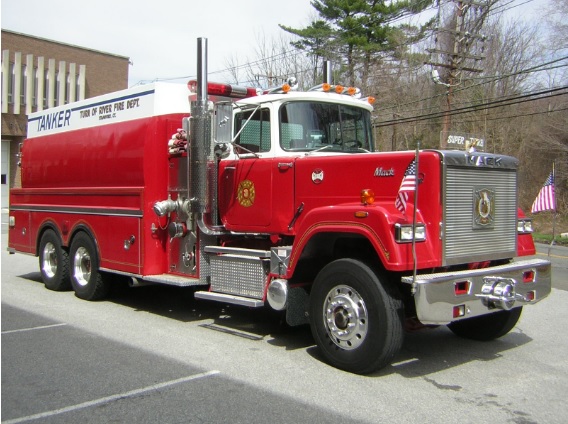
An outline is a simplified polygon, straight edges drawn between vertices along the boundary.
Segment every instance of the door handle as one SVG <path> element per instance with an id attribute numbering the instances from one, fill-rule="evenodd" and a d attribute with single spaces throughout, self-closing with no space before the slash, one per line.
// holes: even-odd
<path id="1" fill-rule="evenodd" d="M 278 163 L 278 169 L 282 170 L 286 170 L 292 168 L 293 166 L 293 162 L 288 162 L 290 163 Z"/>

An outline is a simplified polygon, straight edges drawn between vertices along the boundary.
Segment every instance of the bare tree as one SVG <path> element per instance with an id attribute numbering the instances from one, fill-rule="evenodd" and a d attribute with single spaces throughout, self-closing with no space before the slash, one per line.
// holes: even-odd
<path id="1" fill-rule="evenodd" d="M 314 85 L 313 76 L 313 65 L 305 54 L 290 45 L 290 37 L 283 32 L 278 37 L 268 38 L 262 33 L 257 34 L 254 56 L 243 58 L 235 54 L 227 60 L 226 64 L 230 81 L 244 85 L 251 85 L 263 88 L 267 88 L 281 84 L 291 77 L 296 77 L 301 87 Z"/>

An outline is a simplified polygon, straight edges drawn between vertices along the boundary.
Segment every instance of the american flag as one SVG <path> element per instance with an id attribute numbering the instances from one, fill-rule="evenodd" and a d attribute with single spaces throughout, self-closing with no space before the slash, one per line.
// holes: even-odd
<path id="1" fill-rule="evenodd" d="M 548 210 L 556 210 L 555 198 L 554 175 L 554 171 L 552 171 L 541 189 L 534 202 L 531 209 L 531 213 L 535 213 Z"/>
<path id="2" fill-rule="evenodd" d="M 409 192 L 415 192 L 416 176 L 416 161 L 414 158 L 409 165 L 406 170 L 399 189 L 395 202 L 395 207 L 400 211 L 404 213 L 406 209 L 406 205 L 409 198 Z"/>

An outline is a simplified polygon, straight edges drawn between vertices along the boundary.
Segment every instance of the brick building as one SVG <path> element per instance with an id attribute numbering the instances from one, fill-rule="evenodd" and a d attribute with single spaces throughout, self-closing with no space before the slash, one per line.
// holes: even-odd
<path id="1" fill-rule="evenodd" d="M 20 144 L 26 137 L 27 114 L 44 109 L 127 88 L 128 82 L 129 58 L 125 57 L 2 29 L 1 33 L 2 59 L 1 71 L 2 75 L 1 105 L 2 109 L 1 132 L 1 189 L 2 193 L 1 208 L 8 208 L 9 187 L 19 187 L 19 169 L 17 165 L 17 156 Z"/>

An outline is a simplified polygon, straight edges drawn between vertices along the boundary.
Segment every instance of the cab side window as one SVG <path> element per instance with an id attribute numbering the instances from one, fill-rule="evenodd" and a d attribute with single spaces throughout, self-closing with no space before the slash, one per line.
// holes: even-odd
<path id="1" fill-rule="evenodd" d="M 236 115 L 235 120 L 235 134 L 240 133 L 235 142 L 235 146 L 239 154 L 266 152 L 270 151 L 271 144 L 270 131 L 270 113 L 268 109 L 260 109 L 255 111 L 245 111 Z"/>

